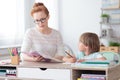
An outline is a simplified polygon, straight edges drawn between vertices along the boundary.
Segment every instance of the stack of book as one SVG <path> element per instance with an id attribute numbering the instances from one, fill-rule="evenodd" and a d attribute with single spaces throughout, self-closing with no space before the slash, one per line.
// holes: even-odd
<path id="1" fill-rule="evenodd" d="M 16 77 L 16 69 L 7 69 L 6 72 L 6 76 L 12 77 Z"/>
<path id="2" fill-rule="evenodd" d="M 7 76 L 12 77 L 16 77 L 17 72 L 15 67 L 0 67 L 0 76 L 4 77 Z"/>
<path id="3" fill-rule="evenodd" d="M 0 69 L 0 76 L 4 76 L 2 77 L 6 76 L 6 70 L 2 69 Z"/>
<path id="4" fill-rule="evenodd" d="M 105 80 L 106 75 L 105 77 L 105 75 L 95 74 L 82 74 L 80 78 L 76 79 L 79 80 Z"/>

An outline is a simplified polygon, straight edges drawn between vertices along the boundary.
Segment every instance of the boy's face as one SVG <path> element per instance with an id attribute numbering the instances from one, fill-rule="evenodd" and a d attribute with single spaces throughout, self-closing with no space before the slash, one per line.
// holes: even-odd
<path id="1" fill-rule="evenodd" d="M 86 51 L 86 46 L 81 42 L 79 42 L 79 51 L 84 52 Z"/>

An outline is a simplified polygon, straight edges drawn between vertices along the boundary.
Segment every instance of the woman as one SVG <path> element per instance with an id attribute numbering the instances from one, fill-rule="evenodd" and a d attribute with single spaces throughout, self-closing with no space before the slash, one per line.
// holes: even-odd
<path id="1" fill-rule="evenodd" d="M 22 46 L 21 50 L 22 54 L 22 58 L 23 60 L 32 61 L 40 61 L 45 60 L 45 57 L 54 57 L 60 59 L 62 59 L 64 55 L 64 53 L 63 44 L 61 36 L 59 32 L 49 27 L 48 26 L 48 21 L 50 17 L 48 9 L 45 7 L 43 3 L 35 3 L 33 6 L 32 10 L 31 11 L 31 16 L 33 17 L 34 21 L 34 22 L 36 25 L 37 26 L 29 29 L 28 29 L 25 35 Z M 35 55 L 33 54 L 37 54 L 36 53 L 41 55 Z"/>

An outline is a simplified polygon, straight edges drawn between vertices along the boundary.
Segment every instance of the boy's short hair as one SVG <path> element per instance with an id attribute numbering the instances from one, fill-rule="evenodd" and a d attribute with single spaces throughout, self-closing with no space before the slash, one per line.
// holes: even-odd
<path id="1" fill-rule="evenodd" d="M 84 45 L 89 47 L 90 54 L 91 53 L 98 52 L 100 48 L 100 42 L 98 37 L 97 34 L 89 32 L 85 32 L 87 33 L 83 33 L 80 37 L 80 43 L 81 41 Z"/>

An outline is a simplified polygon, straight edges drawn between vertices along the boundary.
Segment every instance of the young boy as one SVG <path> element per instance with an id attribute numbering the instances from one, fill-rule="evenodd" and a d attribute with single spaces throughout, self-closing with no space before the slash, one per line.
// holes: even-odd
<path id="1" fill-rule="evenodd" d="M 67 62 L 77 62 L 75 61 L 80 62 L 82 62 L 86 60 L 106 60 L 106 58 L 102 56 L 103 55 L 99 53 L 100 43 L 98 36 L 94 33 L 86 32 L 87 33 L 83 33 L 80 38 L 79 43 L 79 49 L 80 53 L 77 54 L 75 58 L 75 56 L 72 57 L 68 56 L 63 58 L 64 61 Z"/>

